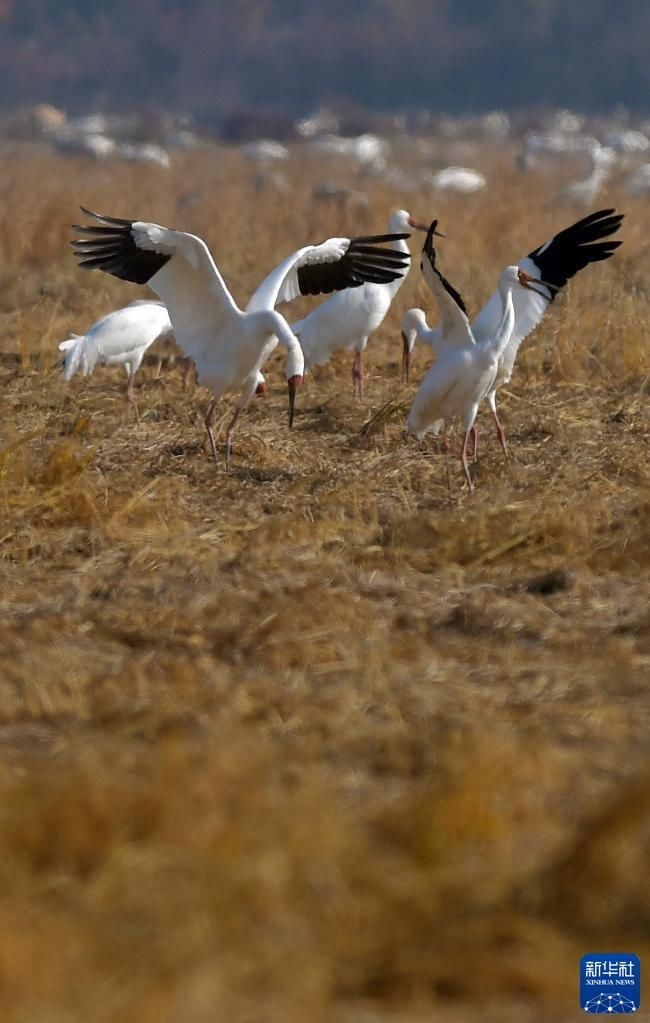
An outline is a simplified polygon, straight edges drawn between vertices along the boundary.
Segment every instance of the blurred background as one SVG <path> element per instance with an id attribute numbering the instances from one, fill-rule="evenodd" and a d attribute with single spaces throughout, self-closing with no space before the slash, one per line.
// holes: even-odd
<path id="1" fill-rule="evenodd" d="M 427 112 L 459 114 L 482 113 L 498 107 L 517 113 L 567 106 L 592 114 L 625 109 L 636 115 L 646 113 L 650 81 L 647 42 L 650 35 L 650 8 L 637 0 L 619 0 L 614 7 L 605 0 L 519 0 L 491 0 L 360 0 L 352 5 L 343 0 L 249 0 L 214 3 L 209 0 L 115 0 L 109 7 L 100 0 L 63 0 L 55 5 L 36 0 L 1 0 L 0 5 L 0 105 L 5 109 L 46 101 L 77 115 L 88 111 L 121 112 L 144 107 L 192 115 L 201 126 L 219 131 L 250 108 L 277 119 L 277 130 L 289 134 L 293 120 L 322 105 L 349 106 L 368 115 Z"/>

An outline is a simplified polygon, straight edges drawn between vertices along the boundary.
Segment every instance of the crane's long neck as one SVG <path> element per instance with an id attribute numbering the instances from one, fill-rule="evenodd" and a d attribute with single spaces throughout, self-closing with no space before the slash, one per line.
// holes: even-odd
<path id="1" fill-rule="evenodd" d="M 275 311 L 269 314 L 273 319 L 274 332 L 278 341 L 286 349 L 286 377 L 290 378 L 297 375 L 302 377 L 304 373 L 304 357 L 302 349 L 297 339 L 284 318 Z"/>
<path id="2" fill-rule="evenodd" d="M 488 342 L 490 350 L 498 357 L 502 355 L 506 348 L 510 340 L 515 323 L 515 312 L 512 292 L 513 288 L 513 284 L 508 284 L 501 290 L 501 294 L 503 306 L 502 318 L 498 328 L 493 338 Z"/>
<path id="3" fill-rule="evenodd" d="M 386 289 L 393 297 L 403 284 L 410 268 L 410 262 L 403 275 L 386 284 L 381 285 L 381 289 Z M 406 239 L 400 239 L 390 243 L 390 248 L 396 251 L 402 252 L 410 257 L 410 251 Z M 389 229 L 391 232 L 398 233 L 404 229 L 401 226 L 395 227 L 389 223 Z"/>

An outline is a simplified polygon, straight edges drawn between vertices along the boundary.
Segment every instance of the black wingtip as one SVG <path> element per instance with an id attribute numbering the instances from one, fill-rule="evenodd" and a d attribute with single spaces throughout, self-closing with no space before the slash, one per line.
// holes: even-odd
<path id="1" fill-rule="evenodd" d="M 105 224 L 109 224 L 118 227 L 127 227 L 132 225 L 133 221 L 125 218 L 118 218 L 105 215 L 92 211 L 86 207 L 80 206 L 81 211 L 86 215 L 91 217 Z"/>
<path id="2" fill-rule="evenodd" d="M 622 243 L 620 239 L 610 240 L 610 236 L 619 229 L 626 214 L 619 213 L 612 207 L 593 212 L 562 230 L 527 255 L 538 269 L 540 277 L 560 289 L 575 275 L 591 263 L 603 261 L 609 258 Z"/>
<path id="3" fill-rule="evenodd" d="M 139 248 L 133 236 L 133 221 L 99 214 L 81 206 L 82 213 L 100 222 L 92 225 L 73 225 L 73 229 L 91 237 L 72 240 L 72 246 L 80 267 L 88 269 L 98 269 L 124 280 L 139 284 L 146 284 L 172 257 L 168 254 L 148 249 L 144 250 Z"/>

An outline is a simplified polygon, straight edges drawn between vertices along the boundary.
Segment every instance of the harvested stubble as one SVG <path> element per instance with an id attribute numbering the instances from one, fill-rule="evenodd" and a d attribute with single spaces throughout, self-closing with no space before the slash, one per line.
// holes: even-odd
<path id="1" fill-rule="evenodd" d="M 235 154 L 209 153 L 178 157 L 171 172 L 77 162 L 22 150 L 4 155 L 0 231 L 3 421 L 0 461 L 2 620 L 0 703 L 0 1007 L 3 1021 L 230 1021 L 394 1023 L 571 1019 L 577 1009 L 577 959 L 587 949 L 620 948 L 648 955 L 648 775 L 649 553 L 646 323 L 650 312 L 646 210 L 616 193 L 607 198 L 629 212 L 617 257 L 580 275 L 525 348 L 502 408 L 514 457 L 508 473 L 484 413 L 476 495 L 468 496 L 454 461 L 455 495 L 450 499 L 438 446 L 403 439 L 404 411 L 414 388 L 399 384 L 399 319 L 416 298 L 431 308 L 415 269 L 369 351 L 368 399 L 353 401 L 347 353 L 313 374 L 302 394 L 296 429 L 288 433 L 281 357 L 271 360 L 269 397 L 253 401 L 242 422 L 229 475 L 206 456 L 201 418 L 206 392 L 183 390 L 179 371 L 140 373 L 140 428 L 126 419 L 122 372 L 103 369 L 66 387 L 54 365 L 57 341 L 142 292 L 75 267 L 67 242 L 78 204 L 173 224 L 203 234 L 241 301 L 279 256 L 305 241 L 338 232 L 379 230 L 404 196 L 374 183 L 369 210 L 345 212 L 309 200 L 318 169 L 296 158 L 291 200 L 255 191 Z M 407 199 L 419 219 L 438 215 L 447 234 L 440 262 L 474 307 L 492 289 L 498 269 L 575 215 L 544 203 L 558 182 L 516 177 L 497 154 L 485 154 L 494 185 L 487 197 Z"/>

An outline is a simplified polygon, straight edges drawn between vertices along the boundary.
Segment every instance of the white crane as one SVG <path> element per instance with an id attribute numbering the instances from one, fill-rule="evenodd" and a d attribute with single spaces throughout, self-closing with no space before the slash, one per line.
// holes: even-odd
<path id="1" fill-rule="evenodd" d="M 616 213 L 614 209 L 604 209 L 591 214 L 553 236 L 518 262 L 518 266 L 529 274 L 548 282 L 546 288 L 531 290 L 516 289 L 513 295 L 515 314 L 515 325 L 508 344 L 500 358 L 497 376 L 486 397 L 495 422 L 499 442 L 506 458 L 507 452 L 504 430 L 497 413 L 496 393 L 499 388 L 510 381 L 519 348 L 523 341 L 537 326 L 556 295 L 573 276 L 591 263 L 608 259 L 621 244 L 621 240 L 605 240 L 620 228 L 624 215 Z M 403 377 L 408 381 L 410 358 L 416 335 L 436 353 L 447 345 L 445 326 L 429 330 L 422 310 L 408 310 L 402 324 L 403 352 Z M 472 323 L 472 333 L 475 341 L 480 342 L 494 336 L 500 322 L 502 303 L 498 289 L 492 295 Z M 427 284 L 431 284 L 423 259 L 423 270 Z"/>
<path id="2" fill-rule="evenodd" d="M 437 358 L 425 375 L 419 387 L 407 420 L 407 430 L 421 440 L 428 431 L 438 433 L 443 426 L 445 457 L 448 451 L 447 419 L 458 416 L 463 420 L 464 436 L 460 457 L 470 491 L 474 490 L 467 459 L 467 446 L 479 405 L 493 387 L 500 360 L 509 343 L 515 323 L 513 292 L 523 288 L 534 291 L 533 284 L 543 285 L 542 281 L 516 266 L 507 266 L 500 275 L 498 286 L 501 314 L 495 331 L 481 341 L 476 341 L 461 297 L 438 270 L 432 240 L 436 222 L 434 221 L 428 233 L 422 259 L 423 271 L 440 310 L 444 343 L 437 350 Z"/>
<path id="3" fill-rule="evenodd" d="M 596 140 L 587 152 L 590 165 L 590 170 L 587 176 L 569 184 L 561 191 L 558 197 L 563 204 L 587 207 L 593 203 L 601 192 L 617 158 L 615 151 L 611 148 L 603 147 Z"/>
<path id="4" fill-rule="evenodd" d="M 84 335 L 73 334 L 70 339 L 61 342 L 58 347 L 65 352 L 63 359 L 65 381 L 69 381 L 76 371 L 81 370 L 84 376 L 91 374 L 97 364 L 110 365 L 124 365 L 128 379 L 126 394 L 127 402 L 133 404 L 138 420 L 139 416 L 134 389 L 134 379 L 147 349 L 161 336 L 172 333 L 172 327 L 167 309 L 161 302 L 146 300 L 136 300 L 125 307 L 109 313 L 92 325 Z"/>
<path id="5" fill-rule="evenodd" d="M 371 281 L 356 289 L 343 291 L 327 300 L 301 320 L 291 326 L 299 341 L 305 357 L 305 368 L 326 364 L 335 350 L 344 347 L 355 351 L 352 369 L 353 393 L 361 396 L 363 392 L 363 379 L 362 356 L 370 334 L 381 325 L 404 278 L 395 276 L 391 282 Z M 402 232 L 401 239 L 397 244 L 408 267 L 410 260 L 410 253 L 406 241 L 412 229 L 427 231 L 426 226 L 415 221 L 406 210 L 398 210 L 391 215 L 388 227 L 392 237 L 395 232 Z"/>
<path id="6" fill-rule="evenodd" d="M 260 368 L 279 341 L 287 350 L 286 370 L 289 392 L 289 426 L 293 423 L 296 388 L 302 381 L 304 362 L 302 351 L 285 318 L 273 309 L 276 303 L 307 294 L 319 294 L 361 285 L 366 281 L 390 283 L 404 272 L 405 258 L 403 252 L 380 247 L 383 242 L 400 241 L 403 236 L 398 234 L 353 238 L 331 238 L 320 244 L 302 247 L 283 260 L 260 284 L 243 312 L 235 303 L 204 241 L 197 236 L 151 223 L 98 215 L 82 207 L 82 211 L 100 224 L 74 228 L 91 237 L 71 242 L 82 267 L 99 269 L 125 280 L 140 284 L 148 283 L 167 307 L 177 342 L 195 363 L 200 382 L 213 391 L 205 422 L 213 454 L 217 458 L 213 419 L 216 402 L 227 390 L 241 391 L 226 433 L 226 463 L 230 462 L 232 437 L 241 410 L 245 408 L 260 382 Z"/>

